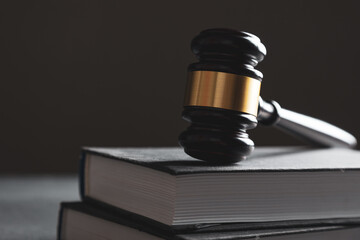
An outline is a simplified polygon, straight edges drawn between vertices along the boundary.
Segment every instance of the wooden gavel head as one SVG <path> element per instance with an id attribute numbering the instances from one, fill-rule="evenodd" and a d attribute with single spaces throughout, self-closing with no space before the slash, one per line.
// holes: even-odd
<path id="1" fill-rule="evenodd" d="M 254 68 L 266 56 L 266 49 L 258 37 L 249 33 L 227 29 L 209 29 L 203 31 L 192 40 L 191 49 L 199 61 L 188 66 L 189 75 L 185 94 L 184 107 L 182 117 L 191 124 L 179 137 L 179 142 L 187 154 L 195 158 L 218 164 L 235 162 L 246 158 L 254 149 L 254 143 L 245 131 L 257 127 L 257 117 L 260 89 L 263 74 Z"/>

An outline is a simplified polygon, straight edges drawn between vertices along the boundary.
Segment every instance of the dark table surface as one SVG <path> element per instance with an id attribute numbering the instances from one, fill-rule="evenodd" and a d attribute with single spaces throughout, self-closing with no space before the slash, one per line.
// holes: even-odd
<path id="1" fill-rule="evenodd" d="M 79 200 L 78 185 L 76 176 L 0 176 L 0 239 L 13 240 L 35 240 L 56 239 L 56 232 L 59 204 L 62 201 L 74 201 Z"/>

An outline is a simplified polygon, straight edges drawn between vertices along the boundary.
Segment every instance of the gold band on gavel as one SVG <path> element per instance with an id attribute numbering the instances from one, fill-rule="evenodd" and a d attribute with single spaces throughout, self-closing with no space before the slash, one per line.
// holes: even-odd
<path id="1" fill-rule="evenodd" d="M 259 80 L 245 76 L 222 72 L 210 71 L 190 71 L 185 94 L 184 106 L 199 106 L 219 108 L 238 111 L 251 114 L 252 115 L 257 116 L 261 83 Z"/>

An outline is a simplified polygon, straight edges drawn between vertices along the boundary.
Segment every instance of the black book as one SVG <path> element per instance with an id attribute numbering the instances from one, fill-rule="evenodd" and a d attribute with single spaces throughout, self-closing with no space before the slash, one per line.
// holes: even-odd
<path id="1" fill-rule="evenodd" d="M 218 228 L 206 231 L 180 232 L 162 229 L 147 223 L 135 220 L 128 216 L 116 214 L 100 207 L 96 207 L 84 203 L 77 202 L 73 203 L 62 203 L 59 216 L 58 233 L 58 240 L 66 240 L 77 239 L 75 240 L 88 239 L 96 240 L 105 239 L 110 240 L 114 239 L 149 240 L 159 240 L 163 239 L 170 240 L 218 240 L 253 239 L 286 240 L 314 240 L 325 239 L 329 240 L 348 239 L 346 240 L 358 239 L 360 232 L 360 226 L 351 226 L 331 225 L 291 228 L 247 229 L 241 227 L 231 230 L 224 228 Z"/>
<path id="2" fill-rule="evenodd" d="M 130 212 L 161 224 L 174 227 L 194 228 L 208 224 L 273 222 L 278 223 L 292 221 L 297 222 L 313 220 L 328 222 L 332 219 L 346 223 L 360 216 L 360 189 L 357 185 L 360 181 L 360 153 L 354 150 L 344 149 L 313 149 L 297 147 L 259 148 L 248 159 L 232 165 L 215 166 L 188 156 L 179 148 L 84 148 L 83 152 L 81 172 L 81 196 L 85 201 L 114 207 L 124 212 Z"/>

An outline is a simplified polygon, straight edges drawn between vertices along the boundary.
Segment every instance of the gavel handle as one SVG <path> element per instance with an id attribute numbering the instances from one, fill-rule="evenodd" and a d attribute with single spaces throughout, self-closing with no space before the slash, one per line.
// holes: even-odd
<path id="1" fill-rule="evenodd" d="M 349 133 L 335 126 L 321 120 L 281 108 L 277 102 L 273 101 L 264 101 L 260 96 L 259 106 L 258 121 L 265 125 L 272 125 L 282 130 L 287 133 L 307 142 L 309 142 L 318 146 L 327 147 L 333 147 L 352 148 L 356 146 L 357 142 L 356 138 Z"/>

